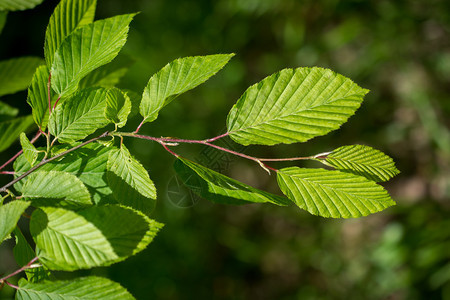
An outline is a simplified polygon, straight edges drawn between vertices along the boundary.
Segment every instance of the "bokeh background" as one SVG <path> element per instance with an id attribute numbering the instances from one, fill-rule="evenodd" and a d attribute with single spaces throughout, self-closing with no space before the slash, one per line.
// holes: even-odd
<path id="1" fill-rule="evenodd" d="M 394 158 L 401 174 L 385 185 L 398 205 L 362 219 L 337 220 L 315 217 L 295 207 L 279 207 L 267 205 L 225 206 L 211 203 L 195 196 L 180 184 L 172 167 L 174 159 L 157 145 L 142 141 L 126 140 L 132 152 L 147 168 L 158 189 L 159 201 L 153 218 L 167 224 L 148 249 L 136 256 L 111 267 L 80 272 L 110 277 L 125 286 L 139 299 L 450 299 L 450 2 L 445 0 L 410 1 L 272 0 L 99 0 L 97 19 L 137 11 L 141 12 L 132 23 L 128 41 L 122 52 L 123 56 L 133 60 L 128 72 L 119 85 L 141 93 L 151 75 L 173 59 L 185 56 L 233 52 L 237 54 L 223 71 L 198 88 L 183 95 L 163 110 L 156 122 L 146 125 L 141 131 L 150 135 L 203 139 L 224 133 L 226 114 L 248 86 L 283 68 L 306 66 L 326 67 L 351 78 L 360 85 L 371 90 L 359 111 L 339 130 L 306 143 L 271 147 L 254 146 L 243 149 L 225 139 L 226 146 L 257 156 L 280 157 L 317 154 L 350 144 L 365 144 L 381 150 Z M 47 0 L 34 10 L 10 13 L 0 39 L 0 59 L 29 55 L 43 56 L 43 40 L 48 19 L 58 0 Z M 275 180 L 254 164 L 232 157 L 220 156 L 195 145 L 178 147 L 176 151 L 259 188 L 278 193 Z M 17 269 L 11 257 L 11 244 L 0 247 L 0 273 Z M 1 99 L 29 114 L 24 91 Z M 0 154 L 2 164 L 19 149 L 17 145 Z M 12 294 L 5 288 L 0 297 L 7 300 Z M 130 131 L 140 122 L 136 119 L 130 122 Z M 298 162 L 299 166 L 320 166 Z M 59 277 L 71 277 L 70 272 Z"/>

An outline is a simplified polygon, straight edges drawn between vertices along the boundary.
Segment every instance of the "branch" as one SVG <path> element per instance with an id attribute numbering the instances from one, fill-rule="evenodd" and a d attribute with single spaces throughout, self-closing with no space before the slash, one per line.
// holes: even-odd
<path id="1" fill-rule="evenodd" d="M 109 135 L 109 134 L 108 130 L 102 134 L 96 137 L 82 143 L 70 149 L 50 158 L 42 160 L 40 163 L 33 167 L 23 174 L 7 184 L 1 188 L 0 187 L 0 192 L 4 192 L 8 189 L 7 188 L 13 185 L 27 176 L 42 166 L 67 154 L 80 148 L 101 138 L 105 137 Z"/>
<path id="2" fill-rule="evenodd" d="M 33 259 L 24 266 L 12 273 L 0 279 L 0 284 L 2 285 L 5 283 L 11 287 L 17 289 L 18 289 L 18 287 L 8 282 L 7 279 L 8 279 L 28 269 L 37 268 L 42 266 L 39 264 L 34 264 L 38 259 L 38 257 L 34 257 Z"/>

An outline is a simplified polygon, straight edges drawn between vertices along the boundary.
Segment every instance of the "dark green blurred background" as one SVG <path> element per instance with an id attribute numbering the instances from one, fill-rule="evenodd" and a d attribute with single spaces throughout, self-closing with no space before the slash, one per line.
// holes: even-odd
<path id="1" fill-rule="evenodd" d="M 141 12 L 133 21 L 128 41 L 122 53 L 135 61 L 120 85 L 140 93 L 151 75 L 173 59 L 185 56 L 235 52 L 236 56 L 219 74 L 200 87 L 184 95 L 164 109 L 156 122 L 144 125 L 143 133 L 154 135 L 201 139 L 224 133 L 226 115 L 231 107 L 248 86 L 285 67 L 320 66 L 329 68 L 350 78 L 363 87 L 371 90 L 360 110 L 339 130 L 306 143 L 273 147 L 250 147 L 244 150 L 233 144 L 227 146 L 259 156 L 282 157 L 314 154 L 331 150 L 343 145 L 360 143 L 378 148 L 394 158 L 402 173 L 385 185 L 397 202 L 397 206 L 365 218 L 348 220 L 337 220 L 315 217 L 294 207 L 277 207 L 269 205 L 229 206 L 212 204 L 193 195 L 179 184 L 172 167 L 174 159 L 157 145 L 133 140 L 126 141 L 134 154 L 147 168 L 158 189 L 159 200 L 154 219 L 167 224 L 148 249 L 127 261 L 105 268 L 80 273 L 107 276 L 127 287 L 138 299 L 450 299 L 450 2 L 445 0 L 410 1 L 268 0 L 220 0 L 216 1 L 170 0 L 99 0 L 96 19 L 137 11 Z M 0 59 L 28 55 L 42 56 L 44 35 L 49 16 L 58 0 L 47 0 L 34 10 L 10 13 L 4 30 L 0 37 Z M 276 182 L 256 165 L 240 159 L 220 157 L 218 164 L 207 157 L 217 155 L 196 145 L 179 147 L 177 151 L 256 187 L 277 193 Z M 10 244 L 0 248 L 0 273 L 15 270 Z M 22 114 L 30 113 L 25 92 L 1 99 L 21 109 Z M 18 144 L 1 154 L 2 163 L 19 149 Z M 134 129 L 140 120 L 136 119 L 127 128 Z M 3 297 L 11 297 L 8 292 L 5 287 Z"/>

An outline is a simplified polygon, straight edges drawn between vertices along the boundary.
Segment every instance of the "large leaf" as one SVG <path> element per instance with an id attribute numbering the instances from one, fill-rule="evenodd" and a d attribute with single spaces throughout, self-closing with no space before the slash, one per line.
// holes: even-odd
<path id="1" fill-rule="evenodd" d="M 79 208 L 92 205 L 90 194 L 83 182 L 74 175 L 60 171 L 46 171 L 38 170 L 29 175 L 22 189 L 23 198 L 33 200 L 33 206 L 55 206 L 75 208 Z"/>
<path id="2" fill-rule="evenodd" d="M 30 283 L 23 279 L 19 280 L 19 289 L 17 290 L 16 299 L 26 300 L 47 299 L 69 299 L 73 300 L 77 299 L 120 300 L 130 300 L 135 299 L 126 289 L 119 284 L 108 279 L 94 276 L 89 276 L 63 281 L 46 281 L 39 283 Z"/>
<path id="3" fill-rule="evenodd" d="M 21 216 L 30 203 L 25 201 L 15 200 L 4 205 L 0 206 L 0 243 L 13 231 L 15 227 Z"/>
<path id="4" fill-rule="evenodd" d="M 221 54 L 217 55 L 187 57 L 178 59 L 168 64 L 163 68 L 151 77 L 143 93 L 142 100 L 140 107 L 140 112 L 143 117 L 145 122 L 150 122 L 156 119 L 160 110 L 179 95 L 194 88 L 204 82 L 224 67 L 234 54 Z"/>
<path id="5" fill-rule="evenodd" d="M 392 158 L 380 151 L 364 145 L 352 145 L 348 146 L 344 146 L 325 154 L 324 156 L 319 155 L 315 158 L 326 164 L 342 171 L 352 173 L 363 176 L 371 180 L 377 181 L 386 181 L 400 173 L 396 167 Z"/>
<path id="6" fill-rule="evenodd" d="M 20 133 L 26 131 L 33 123 L 33 119 L 31 115 L 26 116 L 0 122 L 0 152 L 6 149 L 19 137 Z"/>
<path id="7" fill-rule="evenodd" d="M 52 79 L 52 87 L 60 96 L 69 95 L 75 91 L 80 80 L 90 72 L 99 67 L 111 61 L 119 52 L 126 41 L 129 25 L 135 14 L 128 14 L 114 17 L 92 23 L 84 26 L 76 30 L 65 39 L 57 50 L 54 59 L 51 69 Z"/>
<path id="8" fill-rule="evenodd" d="M 38 68 L 33 76 L 31 83 L 28 89 L 28 93 L 27 102 L 31 106 L 33 118 L 36 124 L 43 130 L 47 127 L 49 112 L 48 93 L 49 71 L 47 65 L 43 65 L 38 67 Z M 53 106 L 56 100 L 55 93 L 54 91 L 50 89 L 51 105 Z"/>
<path id="9" fill-rule="evenodd" d="M 132 104 L 130 99 L 126 93 L 116 88 L 113 88 L 108 91 L 107 96 L 106 102 L 105 117 L 111 122 L 115 124 L 120 128 L 126 124 L 128 116 L 131 110 Z"/>
<path id="10" fill-rule="evenodd" d="M 35 251 L 31 247 L 26 239 L 18 227 L 16 227 L 14 231 L 16 245 L 14 246 L 13 251 L 14 257 L 18 265 L 22 267 L 29 263 L 33 259 L 36 257 Z M 27 278 L 30 282 L 38 282 L 44 279 L 48 279 L 51 272 L 42 267 L 37 268 L 33 268 L 27 269 L 25 271 Z"/>
<path id="11" fill-rule="evenodd" d="M 309 68 L 285 69 L 266 78 L 260 82 L 248 88 L 231 110 L 227 119 L 227 127 L 232 139 L 243 145 L 255 144 L 272 145 L 280 143 L 286 143 L 303 142 L 317 136 L 323 135 L 340 127 L 359 108 L 364 96 L 368 91 L 360 87 L 349 79 L 330 70 L 315 67 Z"/>
<path id="12" fill-rule="evenodd" d="M 35 57 L 22 57 L 1 61 L 0 62 L 0 96 L 17 92 L 22 90 L 26 90 L 31 81 L 32 77 L 38 66 L 43 64 L 44 62 L 41 58 Z"/>
<path id="13" fill-rule="evenodd" d="M 113 147 L 105 147 L 97 143 L 91 143 L 66 155 L 61 159 L 50 162 L 40 167 L 39 171 L 63 171 L 78 177 L 85 185 L 92 196 L 92 200 L 97 204 L 116 203 L 112 196 L 112 191 L 108 186 L 106 180 L 106 167 L 109 154 Z M 17 176 L 22 174 L 31 168 L 30 164 L 26 160 L 22 154 L 14 163 L 14 169 Z M 17 190 L 22 192 L 22 186 L 26 178 L 13 185 Z M 69 149 L 69 147 L 57 146 L 53 148 L 56 152 L 60 152 Z"/>
<path id="14" fill-rule="evenodd" d="M 374 182 L 369 180 L 364 177 L 338 171 L 332 171 L 321 169 L 306 169 L 295 167 L 290 167 L 279 170 L 277 176 L 279 186 L 284 194 L 301 208 L 309 212 L 314 215 L 318 215 L 323 217 L 344 218 L 352 218 L 364 216 L 381 211 L 395 204 L 384 188 Z"/>
<path id="15" fill-rule="evenodd" d="M 101 88 L 90 88 L 81 91 L 75 94 L 60 105 L 58 105 L 51 115 L 49 122 L 49 129 L 52 135 L 62 142 L 73 142 L 84 138 L 98 129 L 104 127 L 108 122 L 104 115 L 104 111 L 106 106 L 106 97 L 108 90 Z"/>
<path id="16" fill-rule="evenodd" d="M 178 174 L 186 185 L 198 195 L 208 200 L 223 204 L 236 204 L 263 203 L 267 202 L 279 205 L 286 205 L 290 203 L 288 199 L 263 191 L 257 189 L 233 179 L 205 167 L 189 160 L 179 157 L 174 166 Z"/>
<path id="17" fill-rule="evenodd" d="M 46 207 L 33 212 L 30 223 L 30 231 L 37 245 L 40 249 L 39 257 L 41 262 L 51 270 L 66 270 L 66 271 L 89 268 L 97 266 L 106 266 L 122 260 L 143 250 L 152 240 L 162 225 L 150 219 L 141 213 L 131 209 L 115 205 L 96 206 L 76 212 L 58 208 Z"/>
<path id="18" fill-rule="evenodd" d="M 50 68 L 52 65 L 55 53 L 65 38 L 77 28 L 92 22 L 94 18 L 96 6 L 96 0 L 62 0 L 57 6 L 50 18 L 46 31 L 45 38 L 44 53 L 47 64 Z"/>
<path id="19" fill-rule="evenodd" d="M 43 0 L 0 0 L 0 11 L 4 10 L 9 11 L 13 11 L 30 9 L 33 8 L 43 2 Z"/>
<path id="20" fill-rule="evenodd" d="M 118 202 L 128 206 L 130 206 L 147 214 L 151 213 L 156 204 L 156 189 L 146 170 L 136 159 L 132 157 L 130 153 L 126 147 L 123 144 L 120 149 L 115 149 L 110 151 L 108 160 L 107 169 L 108 169 L 107 176 L 108 183 L 113 192 L 114 196 Z"/>

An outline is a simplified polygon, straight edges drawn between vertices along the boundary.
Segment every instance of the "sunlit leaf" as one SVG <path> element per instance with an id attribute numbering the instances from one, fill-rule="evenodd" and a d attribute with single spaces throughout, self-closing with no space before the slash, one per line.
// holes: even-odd
<path id="1" fill-rule="evenodd" d="M 109 121 L 116 124 L 120 128 L 124 126 L 127 122 L 127 118 L 131 110 L 131 106 L 132 104 L 130 99 L 127 94 L 117 88 L 113 88 L 108 91 L 106 99 L 106 103 L 105 116 Z"/>
<path id="2" fill-rule="evenodd" d="M 30 223 L 30 231 L 37 245 L 40 249 L 39 256 L 42 263 L 51 270 L 73 270 L 91 268 L 97 266 L 106 266 L 125 259 L 143 250 L 152 240 L 162 225 L 150 219 L 143 214 L 129 208 L 113 205 L 95 206 L 76 212 L 60 208 L 44 207 L 33 212 Z"/>
<path id="3" fill-rule="evenodd" d="M 140 112 L 146 122 L 150 122 L 156 119 L 160 110 L 181 94 L 196 87 L 206 81 L 224 67 L 234 54 L 221 54 L 217 55 L 200 56 L 180 58 L 168 64 L 163 68 L 151 77 L 146 87 L 142 96 L 142 100 L 140 106 Z"/>
<path id="4" fill-rule="evenodd" d="M 31 203 L 25 201 L 15 200 L 4 205 L 0 206 L 0 243 L 13 231 L 22 214 L 23 214 L 25 210 Z"/>
<path id="5" fill-rule="evenodd" d="M 383 187 L 364 177 L 338 171 L 332 171 L 321 169 L 306 169 L 295 167 L 280 169 L 277 175 L 279 186 L 284 194 L 301 208 L 309 212 L 314 215 L 318 215 L 323 217 L 344 218 L 352 218 L 364 216 L 381 211 L 395 204 Z"/>
<path id="6" fill-rule="evenodd" d="M 43 2 L 43 0 L 0 0 L 0 11 L 4 10 L 9 11 L 25 10 L 33 8 Z"/>
<path id="7" fill-rule="evenodd" d="M 65 38 L 77 28 L 90 23 L 94 20 L 94 18 L 96 7 L 96 0 L 63 0 L 59 2 L 50 18 L 46 31 L 45 37 L 44 54 L 49 69 L 52 65 L 55 53 Z"/>
<path id="8" fill-rule="evenodd" d="M 135 299 L 126 289 L 119 284 L 108 279 L 94 276 L 88 276 L 69 280 L 53 281 L 46 281 L 39 283 L 30 283 L 23 279 L 19 280 L 19 289 L 17 290 L 16 299 L 26 300 L 49 299 L 72 299 L 70 300 L 81 299 L 114 300 L 130 300 Z"/>
<path id="9" fill-rule="evenodd" d="M 20 141 L 23 151 L 24 156 L 27 160 L 31 166 L 33 166 L 37 159 L 38 155 L 38 151 L 28 139 L 25 133 L 21 133 L 20 136 Z"/>
<path id="10" fill-rule="evenodd" d="M 360 87 L 349 79 L 330 70 L 315 67 L 309 68 L 285 69 L 266 78 L 260 82 L 248 88 L 231 110 L 228 116 L 227 123 L 228 132 L 233 140 L 243 145 L 256 144 L 271 145 L 282 143 L 304 142 L 312 138 L 326 134 L 340 127 L 359 108 L 364 96 L 369 91 Z"/>
<path id="11" fill-rule="evenodd" d="M 68 95 L 74 92 L 77 88 L 78 84 L 82 78 L 95 69 L 109 62 L 116 57 L 126 41 L 129 25 L 135 14 L 128 14 L 97 21 L 77 29 L 65 39 L 57 50 L 54 59 L 51 69 L 52 79 L 51 81 L 53 89 L 61 96 Z"/>

